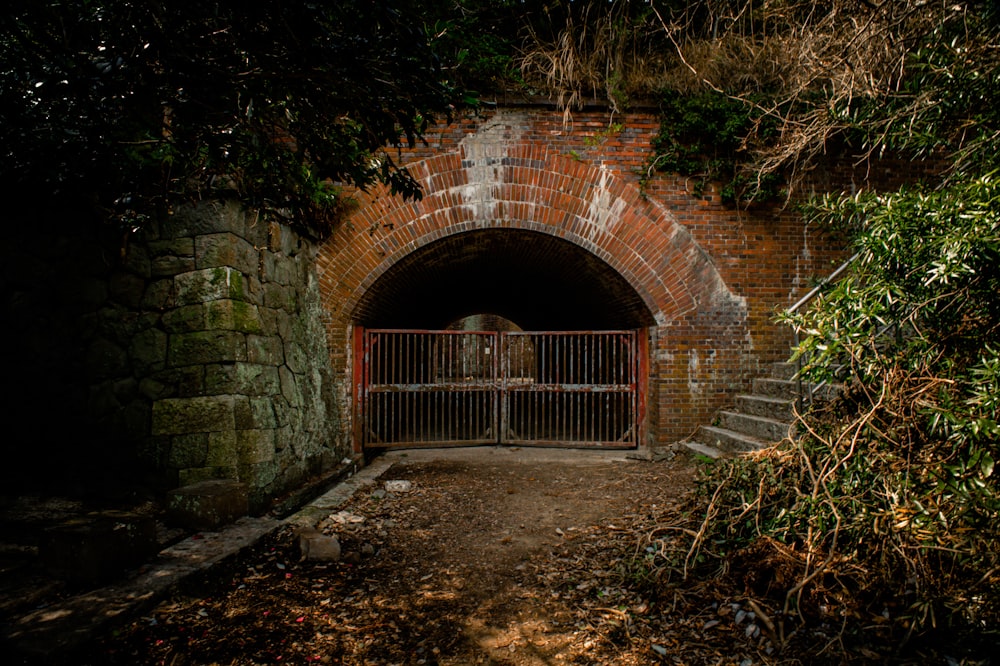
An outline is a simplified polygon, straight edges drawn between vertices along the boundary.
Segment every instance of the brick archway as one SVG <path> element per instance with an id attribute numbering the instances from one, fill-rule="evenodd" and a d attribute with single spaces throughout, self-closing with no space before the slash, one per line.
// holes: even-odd
<path id="1" fill-rule="evenodd" d="M 381 190 L 361 198 L 361 206 L 322 248 L 318 262 L 323 303 L 333 322 L 350 323 L 359 303 L 371 286 L 401 259 L 427 245 L 453 235 L 495 228 L 529 231 L 555 236 L 578 246 L 605 262 L 630 284 L 660 326 L 695 310 L 700 301 L 724 288 L 723 281 L 707 255 L 665 208 L 643 197 L 637 186 L 622 181 L 607 167 L 590 165 L 551 151 L 543 144 L 500 146 L 503 155 L 477 155 L 468 148 L 408 165 L 425 190 L 422 200 L 406 202 Z"/>
<path id="2" fill-rule="evenodd" d="M 406 165 L 423 189 L 423 199 L 407 202 L 380 189 L 358 195 L 358 207 L 320 249 L 317 267 L 335 374 L 342 377 L 341 415 L 351 414 L 353 332 L 355 325 L 366 325 L 369 304 L 364 300 L 391 271 L 419 253 L 432 258 L 436 247 L 455 247 L 462 234 L 503 231 L 540 234 L 594 258 L 625 286 L 644 314 L 637 318 L 648 331 L 649 369 L 647 429 L 653 441 L 668 442 L 685 436 L 756 371 L 745 297 L 733 293 L 707 251 L 661 201 L 644 195 L 637 184 L 624 179 L 614 162 L 588 162 L 550 141 L 536 140 L 502 115 L 449 145 L 442 141 L 436 152 Z M 728 222 L 706 218 L 705 225 L 718 224 L 721 232 Z M 342 437 L 350 436 L 350 420 L 346 417 Z"/>

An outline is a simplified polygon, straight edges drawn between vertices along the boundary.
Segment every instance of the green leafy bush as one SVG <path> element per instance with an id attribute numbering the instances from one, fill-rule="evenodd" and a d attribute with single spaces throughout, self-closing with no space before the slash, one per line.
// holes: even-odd
<path id="1" fill-rule="evenodd" d="M 721 182 L 720 196 L 726 204 L 768 201 L 779 196 L 781 180 L 775 173 L 759 174 L 749 168 L 752 159 L 747 143 L 770 140 L 774 131 L 774 123 L 761 118 L 760 110 L 746 100 L 738 99 L 713 90 L 692 93 L 666 92 L 661 102 L 660 117 L 660 131 L 653 143 L 652 166 L 658 170 L 694 177 L 694 193 L 700 195 L 709 182 Z"/>

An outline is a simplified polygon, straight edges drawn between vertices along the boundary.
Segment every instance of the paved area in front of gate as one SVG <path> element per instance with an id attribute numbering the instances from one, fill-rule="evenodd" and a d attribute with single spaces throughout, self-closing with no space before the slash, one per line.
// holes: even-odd
<path id="1" fill-rule="evenodd" d="M 679 452 L 673 460 L 634 460 L 619 452 L 490 448 L 398 451 L 376 461 L 386 465 L 375 482 L 341 503 L 342 496 L 321 500 L 320 523 L 323 532 L 338 535 L 345 557 L 338 562 L 300 560 L 293 530 L 280 530 L 216 573 L 208 584 L 174 594 L 111 637 L 90 645 L 89 661 L 105 664 L 146 663 L 303 663 L 549 666 L 560 663 L 649 664 L 654 644 L 661 649 L 666 609 L 630 582 L 629 565 L 641 540 L 660 517 L 674 515 L 694 476 L 694 457 Z"/>
<path id="2" fill-rule="evenodd" d="M 26 614 L 4 620 L 3 641 L 7 648 L 29 659 L 49 660 L 71 651 L 115 627 L 147 612 L 188 578 L 204 574 L 214 566 L 252 547 L 263 538 L 290 524 L 316 524 L 349 501 L 355 494 L 392 470 L 405 470 L 408 466 L 435 463 L 499 468 L 560 468 L 604 466 L 646 457 L 644 453 L 632 451 L 579 450 L 488 446 L 441 449 L 421 449 L 390 451 L 283 521 L 269 517 L 245 518 L 219 531 L 198 534 L 162 551 L 156 560 L 112 585 L 66 598 L 40 598 L 36 609 Z"/>

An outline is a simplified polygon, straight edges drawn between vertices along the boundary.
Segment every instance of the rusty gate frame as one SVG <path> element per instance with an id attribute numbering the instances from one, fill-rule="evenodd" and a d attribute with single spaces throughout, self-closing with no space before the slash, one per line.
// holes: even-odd
<path id="1" fill-rule="evenodd" d="M 502 445 L 541 447 L 634 449 L 644 440 L 645 388 L 648 380 L 647 341 L 641 330 L 504 332 L 403 329 L 365 329 L 357 326 L 354 331 L 354 450 L 377 448 L 409 448 Z M 629 358 L 618 373 L 605 382 L 585 381 L 588 377 L 562 375 L 557 361 L 555 373 L 541 381 L 526 379 L 509 366 L 512 345 L 524 345 L 526 340 L 541 341 L 540 348 L 550 339 L 573 341 L 573 335 L 582 340 L 613 339 L 623 342 Z M 435 336 L 434 340 L 450 340 L 458 336 L 484 341 L 480 347 L 490 359 L 488 364 L 473 359 L 471 372 L 463 362 L 461 378 L 438 376 L 437 345 L 421 346 L 422 353 L 429 353 L 432 368 L 422 368 L 417 375 L 404 377 L 398 369 L 387 370 L 375 362 L 382 336 L 396 336 Z M 384 434 L 389 422 L 377 401 L 395 401 L 396 407 L 432 400 L 434 394 L 453 396 L 449 404 L 459 403 L 479 420 L 473 424 L 486 428 L 459 438 L 411 439 L 384 439 L 378 436 L 379 426 Z M 582 426 L 581 414 L 589 400 L 590 438 L 538 437 L 538 401 L 551 405 L 561 402 L 570 404 L 570 413 L 576 408 L 576 419 L 564 419 L 562 436 L 570 426 Z M 512 427 L 516 420 L 512 405 L 534 403 L 535 418 L 521 419 L 518 424 L 533 431 L 524 436 Z M 572 348 L 572 342 L 566 342 L 561 352 L 568 357 L 603 353 L 592 344 L 588 349 Z M 594 415 L 597 403 L 603 401 L 602 409 L 609 414 L 617 410 L 628 415 L 628 424 Z M 431 419 L 458 420 L 435 408 L 427 412 Z M 397 431 L 402 428 L 401 418 L 390 425 Z M 403 406 L 402 411 L 420 411 L 416 406 Z M 373 366 L 386 376 L 373 377 Z M 440 358 L 453 359 L 452 351 Z M 390 377 L 385 372 L 400 375 Z"/>

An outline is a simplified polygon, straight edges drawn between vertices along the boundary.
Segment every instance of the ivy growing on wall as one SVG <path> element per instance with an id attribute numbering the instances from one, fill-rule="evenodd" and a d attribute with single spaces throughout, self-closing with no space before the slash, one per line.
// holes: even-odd
<path id="1" fill-rule="evenodd" d="M 754 140 L 761 142 L 773 140 L 777 123 L 762 117 L 760 107 L 714 90 L 686 94 L 670 91 L 663 94 L 660 107 L 661 121 L 660 130 L 653 143 L 654 154 L 651 158 L 651 166 L 660 171 L 678 173 L 693 179 L 695 194 L 700 195 L 709 183 L 719 183 L 722 202 L 729 204 L 763 202 L 777 198 L 781 194 L 782 180 L 776 173 L 759 174 L 746 166 L 751 160 L 748 142 Z"/>

